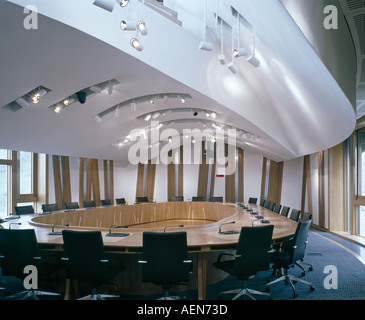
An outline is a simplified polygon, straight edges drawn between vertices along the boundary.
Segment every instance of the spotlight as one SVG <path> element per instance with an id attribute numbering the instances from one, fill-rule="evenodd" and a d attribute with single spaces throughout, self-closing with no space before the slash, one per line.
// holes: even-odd
<path id="1" fill-rule="evenodd" d="M 56 113 L 60 113 L 61 112 L 63 108 L 62 104 L 57 104 L 54 108 L 54 112 Z"/>
<path id="2" fill-rule="evenodd" d="M 247 50 L 244 48 L 237 48 L 239 49 L 234 49 L 233 51 L 233 55 L 235 58 L 243 56 L 246 56 L 247 54 Z"/>
<path id="3" fill-rule="evenodd" d="M 136 112 L 136 104 L 133 100 L 133 102 L 131 102 L 130 107 L 131 105 L 131 110 L 132 112 Z"/>
<path id="4" fill-rule="evenodd" d="M 172 142 L 172 138 L 170 136 L 168 139 L 169 144 L 170 143 Z"/>
<path id="5" fill-rule="evenodd" d="M 247 57 L 247 61 L 255 67 L 257 68 L 260 64 L 260 60 L 258 59 L 253 55 L 251 55 L 248 59 Z"/>
<path id="6" fill-rule="evenodd" d="M 199 49 L 207 51 L 212 51 L 213 47 L 213 44 L 205 41 L 201 41 L 199 45 Z"/>
<path id="7" fill-rule="evenodd" d="M 226 58 L 224 54 L 220 54 L 218 57 L 218 59 L 222 65 L 225 65 L 226 63 Z"/>
<path id="8" fill-rule="evenodd" d="M 132 30 L 130 31 L 136 30 L 136 28 L 134 24 L 128 23 L 127 22 L 123 20 L 123 21 L 120 22 L 120 26 L 122 30 L 126 30 L 128 31 Z"/>
<path id="9" fill-rule="evenodd" d="M 238 70 L 233 61 L 231 61 L 227 66 L 231 71 L 233 73 L 237 73 L 238 71 Z"/>
<path id="10" fill-rule="evenodd" d="M 206 112 L 206 114 L 205 114 L 208 119 L 211 115 L 210 113 Z"/>
<path id="11" fill-rule="evenodd" d="M 142 51 L 143 50 L 143 46 L 142 46 L 137 38 L 132 38 L 130 41 L 130 45 L 135 49 L 138 51 Z"/>
<path id="12" fill-rule="evenodd" d="M 146 121 L 149 121 L 151 118 L 151 114 L 150 114 L 146 115 L 147 116 L 143 119 Z"/>
<path id="13" fill-rule="evenodd" d="M 129 0 L 117 0 L 117 1 L 120 5 L 120 7 L 125 7 L 129 2 Z"/>
<path id="14" fill-rule="evenodd" d="M 86 92 L 82 91 L 80 91 L 76 93 L 76 95 L 77 99 L 80 104 L 84 104 L 86 101 Z"/>
<path id="15" fill-rule="evenodd" d="M 214 120 L 215 119 L 217 115 L 214 111 L 213 113 L 212 111 L 211 116 Z"/>
<path id="16" fill-rule="evenodd" d="M 68 98 L 64 100 L 63 103 L 66 107 L 67 106 L 75 102 L 75 99 L 71 98 Z"/>
<path id="17" fill-rule="evenodd" d="M 96 115 L 92 118 L 98 123 L 100 123 L 102 120 L 100 116 Z"/>
<path id="18" fill-rule="evenodd" d="M 113 85 L 111 81 L 110 80 L 106 89 L 107 94 L 111 95 L 113 92 Z"/>
<path id="19" fill-rule="evenodd" d="M 143 36 L 146 35 L 147 35 L 148 31 L 147 29 L 144 21 L 141 20 L 137 22 L 136 25 L 137 28 Z"/>
<path id="20" fill-rule="evenodd" d="M 157 112 L 152 115 L 152 119 L 155 120 L 160 114 L 161 113 Z"/>
<path id="21" fill-rule="evenodd" d="M 47 93 L 46 90 L 42 89 L 39 90 L 32 95 L 31 99 L 34 104 L 35 104 L 39 103 L 41 98 Z"/>

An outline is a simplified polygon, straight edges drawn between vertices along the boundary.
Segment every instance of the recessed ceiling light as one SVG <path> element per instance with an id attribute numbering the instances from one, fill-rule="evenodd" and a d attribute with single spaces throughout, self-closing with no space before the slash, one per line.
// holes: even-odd
<path id="1" fill-rule="evenodd" d="M 61 112 L 63 108 L 62 104 L 57 104 L 54 108 L 54 112 L 59 113 Z"/>

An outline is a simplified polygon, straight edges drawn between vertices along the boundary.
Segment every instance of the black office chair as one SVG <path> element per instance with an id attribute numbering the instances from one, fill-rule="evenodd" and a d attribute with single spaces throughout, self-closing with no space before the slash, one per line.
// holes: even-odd
<path id="1" fill-rule="evenodd" d="M 282 216 L 288 217 L 289 211 L 290 211 L 290 207 L 284 206 L 283 207 L 281 213 Z"/>
<path id="2" fill-rule="evenodd" d="M 260 202 L 260 206 L 264 207 L 265 205 L 266 200 L 264 199 L 263 198 Z"/>
<path id="3" fill-rule="evenodd" d="M 136 197 L 136 203 L 147 203 L 149 202 L 148 197 Z"/>
<path id="4" fill-rule="evenodd" d="M 209 201 L 212 202 L 223 202 L 223 197 L 210 197 Z"/>
<path id="5" fill-rule="evenodd" d="M 116 198 L 115 200 L 117 205 L 125 205 L 126 203 L 125 198 Z"/>
<path id="6" fill-rule="evenodd" d="M 289 218 L 294 221 L 298 222 L 299 220 L 301 211 L 296 209 L 292 209 L 291 213 Z"/>
<path id="7" fill-rule="evenodd" d="M 218 257 L 217 262 L 213 264 L 216 268 L 220 269 L 234 276 L 239 280 L 243 281 L 241 289 L 223 292 L 220 294 L 236 294 L 233 299 L 234 301 L 243 295 L 246 295 L 255 301 L 253 294 L 256 295 L 270 296 L 270 294 L 246 288 L 246 281 L 258 272 L 270 269 L 270 256 L 273 230 L 275 226 L 271 225 L 265 225 L 267 226 L 253 227 L 242 227 L 236 249 L 235 255 L 225 253 L 221 253 Z M 232 256 L 235 258 L 233 259 L 221 261 L 223 256 Z"/>
<path id="8" fill-rule="evenodd" d="M 280 211 L 282 206 L 279 204 L 275 204 L 274 208 L 273 209 L 274 212 L 280 214 Z"/>
<path id="9" fill-rule="evenodd" d="M 184 201 L 184 197 L 182 196 L 172 196 L 170 200 L 172 202 L 182 202 Z"/>
<path id="10" fill-rule="evenodd" d="M 91 201 L 83 201 L 83 207 L 86 208 L 92 208 L 96 207 L 96 204 L 94 200 L 89 200 Z"/>
<path id="11" fill-rule="evenodd" d="M 32 205 L 28 205 L 24 206 L 15 206 L 15 211 L 17 215 L 28 214 L 34 214 L 34 209 Z"/>
<path id="12" fill-rule="evenodd" d="M 101 200 L 101 206 L 111 206 L 112 204 L 110 199 L 104 199 L 106 200 Z"/>
<path id="13" fill-rule="evenodd" d="M 42 209 L 43 213 L 47 213 L 48 212 L 50 213 L 55 211 L 59 211 L 59 208 L 57 203 L 53 203 L 51 204 L 42 204 Z"/>
<path id="14" fill-rule="evenodd" d="M 102 294 L 97 294 L 96 287 L 112 281 L 119 273 L 123 271 L 123 267 L 119 266 L 107 266 L 110 261 L 106 258 L 102 236 L 100 231 L 85 231 L 63 230 L 62 233 L 64 245 L 64 250 L 65 256 L 61 259 L 65 261 L 66 272 L 68 281 L 72 280 L 76 280 L 88 283 L 92 285 L 92 293 L 89 295 L 79 299 L 80 300 L 103 300 L 107 298 L 120 298 L 116 295 Z M 68 292 L 65 293 L 68 297 Z"/>
<path id="15" fill-rule="evenodd" d="M 257 204 L 257 198 L 250 197 L 248 201 L 249 204 Z"/>
<path id="16" fill-rule="evenodd" d="M 304 212 L 302 216 L 302 217 L 301 221 L 305 221 L 312 220 L 312 214 L 308 213 L 309 212 Z"/>
<path id="17" fill-rule="evenodd" d="M 267 209 L 268 209 L 272 211 L 273 211 L 273 209 L 275 205 L 275 203 L 270 201 L 270 202 L 267 207 Z"/>
<path id="18" fill-rule="evenodd" d="M 24 280 L 29 271 L 25 274 L 25 267 L 34 266 L 37 268 L 38 276 L 38 280 L 45 279 L 52 280 L 52 278 L 60 268 L 59 260 L 58 262 L 55 258 L 53 261 L 47 260 L 47 257 L 42 257 L 39 248 L 34 229 L 0 229 L 0 263 L 2 276 L 12 276 Z M 38 283 L 29 283 L 30 288 L 26 288 L 26 290 L 6 297 L 9 300 L 26 300 L 30 299 L 35 300 L 39 300 L 38 296 L 49 296 L 60 297 L 60 293 L 55 293 L 38 290 Z"/>
<path id="19" fill-rule="evenodd" d="M 270 207 L 271 203 L 271 201 L 270 200 L 266 200 L 265 203 L 264 207 L 268 209 Z"/>
<path id="20" fill-rule="evenodd" d="M 313 265 L 304 261 L 301 259 L 299 266 L 298 264 L 297 264 L 302 270 L 302 276 L 305 276 L 306 271 L 300 264 L 303 264 L 309 266 L 308 271 L 313 271 Z M 302 221 L 311 221 L 312 219 L 312 214 L 308 213 L 309 212 L 304 212 L 302 216 L 301 222 Z"/>
<path id="21" fill-rule="evenodd" d="M 187 239 L 186 232 L 143 232 L 143 249 L 142 258 L 139 262 L 142 267 L 142 283 L 152 283 L 161 286 L 164 291 L 164 300 L 172 300 L 175 298 L 170 296 L 169 291 L 172 285 L 187 284 L 189 280 L 189 276 L 191 268 L 191 260 L 188 259 L 187 250 Z"/>
<path id="22" fill-rule="evenodd" d="M 293 282 L 300 282 L 306 284 L 310 286 L 310 291 L 315 290 L 311 283 L 295 277 L 295 276 L 288 274 L 288 269 L 294 267 L 298 261 L 304 258 L 306 249 L 308 231 L 311 222 L 309 221 L 300 221 L 297 226 L 296 231 L 292 239 L 289 240 L 283 244 L 281 251 L 277 251 L 271 254 L 271 260 L 274 269 L 284 269 L 284 275 L 273 281 L 266 284 L 267 288 L 271 285 L 278 282 L 283 281 L 290 284 L 293 290 L 293 296 L 295 297 L 299 296 L 297 295 Z"/>
<path id="23" fill-rule="evenodd" d="M 193 196 L 192 199 L 192 201 L 197 202 L 202 202 L 206 201 L 206 198 L 204 197 Z"/>
<path id="24" fill-rule="evenodd" d="M 76 210 L 74 209 L 79 209 L 79 205 L 78 202 L 68 202 L 70 203 L 65 203 L 65 208 L 67 209 Z"/>

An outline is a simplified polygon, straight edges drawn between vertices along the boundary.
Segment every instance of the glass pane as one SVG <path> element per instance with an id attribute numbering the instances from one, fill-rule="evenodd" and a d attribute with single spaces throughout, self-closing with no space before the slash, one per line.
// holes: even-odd
<path id="1" fill-rule="evenodd" d="M 32 167 L 33 169 L 32 162 L 32 153 L 28 152 L 22 152 L 21 150 L 20 155 L 20 194 L 31 194 L 32 192 Z"/>
<path id="2" fill-rule="evenodd" d="M 359 235 L 365 237 L 365 206 L 359 206 Z"/>
<path id="3" fill-rule="evenodd" d="M 8 203 L 8 166 L 6 165 L 0 165 L 0 216 L 7 215 Z"/>
<path id="4" fill-rule="evenodd" d="M 8 159 L 8 150 L 4 149 L 0 149 L 0 159 Z"/>

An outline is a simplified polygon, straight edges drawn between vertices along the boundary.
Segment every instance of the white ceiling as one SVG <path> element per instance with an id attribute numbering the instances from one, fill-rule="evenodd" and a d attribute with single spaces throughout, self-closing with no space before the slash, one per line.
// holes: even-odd
<path id="1" fill-rule="evenodd" d="M 240 73 L 234 74 L 216 60 L 220 50 L 219 35 L 214 27 L 214 6 L 208 7 L 210 30 L 207 38 L 214 43 L 214 51 L 208 52 L 197 49 L 202 36 L 203 6 L 195 1 L 168 1 L 170 7 L 178 12 L 183 28 L 146 7 L 143 14 L 150 33 L 142 39 L 145 50 L 138 52 L 129 46 L 130 33 L 123 32 L 119 27 L 120 18 L 132 13 L 116 6 L 111 13 L 93 5 L 93 0 L 77 2 L 67 0 L 50 5 L 40 0 L 33 1 L 39 12 L 37 30 L 26 30 L 23 25 L 24 17 L 23 8 L 8 1 L 0 0 L 0 38 L 3 44 L 0 49 L 0 148 L 81 157 L 116 160 L 128 162 L 128 145 L 117 149 L 112 144 L 135 128 L 148 126 L 145 122 L 135 118 L 150 111 L 182 107 L 174 98 L 164 102 L 138 104 L 136 111 L 124 107 L 119 118 L 110 115 L 97 124 L 92 117 L 107 109 L 130 99 L 146 95 L 175 92 L 192 95 L 183 107 L 206 109 L 218 112 L 218 121 L 255 134 L 258 138 L 242 148 L 257 151 L 274 160 L 280 161 L 326 149 L 346 139 L 355 126 L 355 116 L 351 105 L 317 55 L 279 2 L 264 0 L 257 2 L 246 0 L 234 5 L 255 28 L 257 36 L 257 52 L 262 64 L 256 70 L 243 59 L 235 60 Z M 54 113 L 49 107 L 78 91 L 111 79 L 116 79 L 120 84 L 115 87 L 112 95 L 102 92 L 88 97 L 85 104 L 75 103 L 59 114 Z M 38 86 L 43 86 L 52 90 L 36 105 L 14 112 L 1 108 Z M 221 1 L 217 12 L 227 23 L 225 29 L 225 52 L 229 60 L 231 27 L 237 23 L 231 12 L 231 1 Z M 206 118 L 202 113 L 195 118 L 190 112 L 167 114 L 162 120 Z M 196 121 L 172 126 L 178 130 L 198 128 Z M 247 33 L 242 42 L 249 47 Z M 17 0 L 12 2 L 25 5 L 27 1 Z"/>

